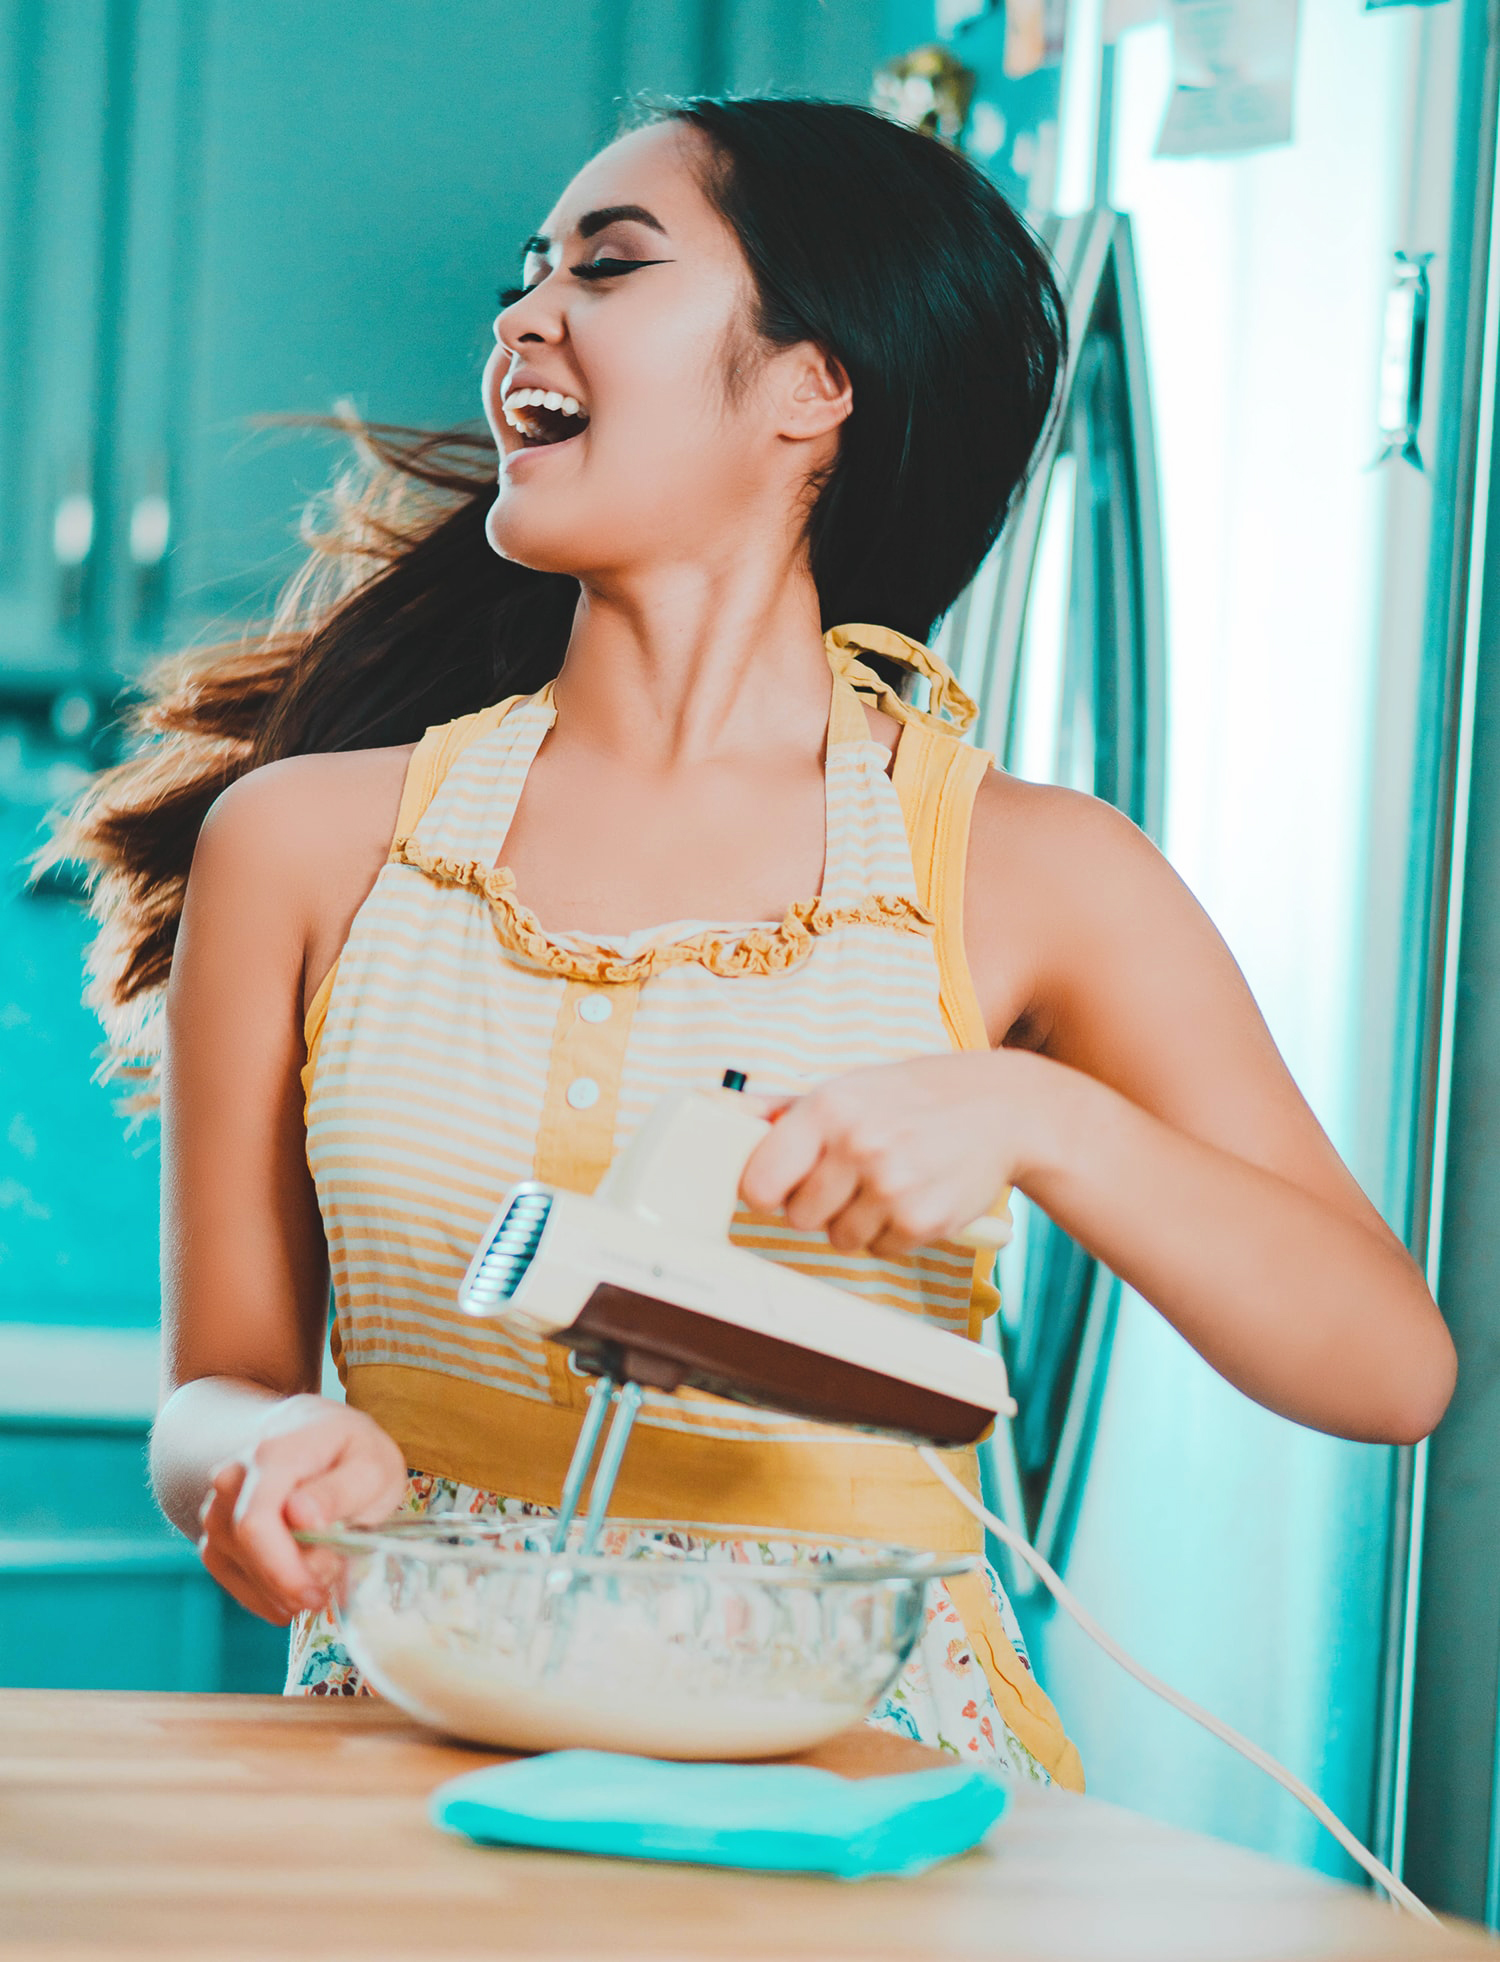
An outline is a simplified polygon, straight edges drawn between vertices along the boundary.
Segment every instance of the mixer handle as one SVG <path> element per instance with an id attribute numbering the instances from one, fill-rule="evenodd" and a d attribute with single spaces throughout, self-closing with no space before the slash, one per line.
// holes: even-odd
<path id="1" fill-rule="evenodd" d="M 772 1126 L 748 1107 L 735 1086 L 713 1091 L 687 1091 L 663 1099 L 613 1164 L 598 1189 L 598 1196 L 656 1223 L 702 1236 L 727 1233 L 746 1160 Z M 978 1252 L 996 1252 L 1010 1241 L 1014 1229 L 1006 1193 L 996 1207 L 951 1237 Z"/>

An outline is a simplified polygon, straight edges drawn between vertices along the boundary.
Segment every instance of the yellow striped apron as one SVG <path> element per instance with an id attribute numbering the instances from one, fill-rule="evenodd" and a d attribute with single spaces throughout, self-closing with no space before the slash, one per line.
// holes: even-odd
<path id="1" fill-rule="evenodd" d="M 556 717 L 551 687 L 429 731 L 411 758 L 391 852 L 307 1015 L 307 1149 L 329 1244 L 336 1315 L 333 1349 L 348 1398 L 396 1438 L 415 1474 L 539 1505 L 555 1505 L 587 1393 L 565 1352 L 459 1314 L 454 1290 L 503 1192 L 525 1177 L 588 1192 L 660 1097 L 743 1069 L 755 1093 L 796 1094 L 847 1070 L 988 1041 L 962 947 L 963 880 L 972 797 L 990 759 L 958 739 L 971 704 L 927 650 L 887 630 L 859 625 L 826 637 L 834 681 L 826 764 L 826 861 L 822 891 L 773 924 L 676 923 L 621 937 L 547 932 L 497 861 L 537 750 Z M 615 1491 L 616 1514 L 866 1537 L 941 1551 L 983 1551 L 980 1529 L 904 1445 L 736 1405 L 687 1389 L 648 1393 Z M 835 1251 L 825 1237 L 741 1210 L 731 1228 L 737 1245 L 973 1338 L 997 1301 L 980 1260 L 954 1244 L 930 1244 L 901 1261 Z M 1007 1631 L 993 1575 L 974 1573 L 946 1585 L 1005 1727 L 1056 1781 L 1081 1786 L 1077 1754 Z M 926 713 L 901 702 L 857 657 L 861 650 L 893 655 L 929 676 L 933 697 Z M 893 762 L 870 734 L 861 698 L 875 700 L 904 724 Z M 972 1449 L 950 1454 L 956 1471 L 977 1492 L 977 1460 Z"/>

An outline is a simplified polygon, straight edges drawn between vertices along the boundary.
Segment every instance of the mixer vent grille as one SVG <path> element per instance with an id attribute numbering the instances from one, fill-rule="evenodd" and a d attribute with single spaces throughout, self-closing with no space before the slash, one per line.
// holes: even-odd
<path id="1" fill-rule="evenodd" d="M 552 1195 L 546 1189 L 522 1187 L 517 1191 L 478 1262 L 461 1299 L 461 1306 L 469 1313 L 480 1315 L 492 1313 L 515 1294 L 535 1255 L 552 1206 Z"/>

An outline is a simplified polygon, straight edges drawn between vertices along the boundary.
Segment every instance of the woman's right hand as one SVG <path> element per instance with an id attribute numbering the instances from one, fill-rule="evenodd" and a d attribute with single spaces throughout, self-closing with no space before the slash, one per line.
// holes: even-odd
<path id="1" fill-rule="evenodd" d="M 316 1395 L 299 1395 L 273 1403 L 243 1449 L 214 1468 L 200 1511 L 199 1553 L 209 1573 L 246 1608 L 274 1624 L 286 1625 L 297 1612 L 324 1606 L 339 1564 L 335 1553 L 301 1547 L 292 1534 L 334 1523 L 377 1523 L 395 1512 L 406 1490 L 406 1465 L 397 1444 L 369 1417 L 341 1403 Z"/>

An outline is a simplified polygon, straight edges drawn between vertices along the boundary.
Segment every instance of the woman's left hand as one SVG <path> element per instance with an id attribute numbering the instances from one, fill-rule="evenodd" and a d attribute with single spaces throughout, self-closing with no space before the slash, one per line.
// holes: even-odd
<path id="1" fill-rule="evenodd" d="M 747 1163 L 739 1191 L 748 1206 L 762 1214 L 783 1213 L 790 1224 L 802 1230 L 824 1229 L 833 1247 L 894 1258 L 959 1231 L 991 1210 L 1021 1170 L 1023 1137 L 1034 1096 L 1034 1072 L 1047 1066 L 1029 1053 L 1001 1050 L 935 1056 L 851 1071 L 788 1103 L 761 1106 L 776 1121 Z"/>

